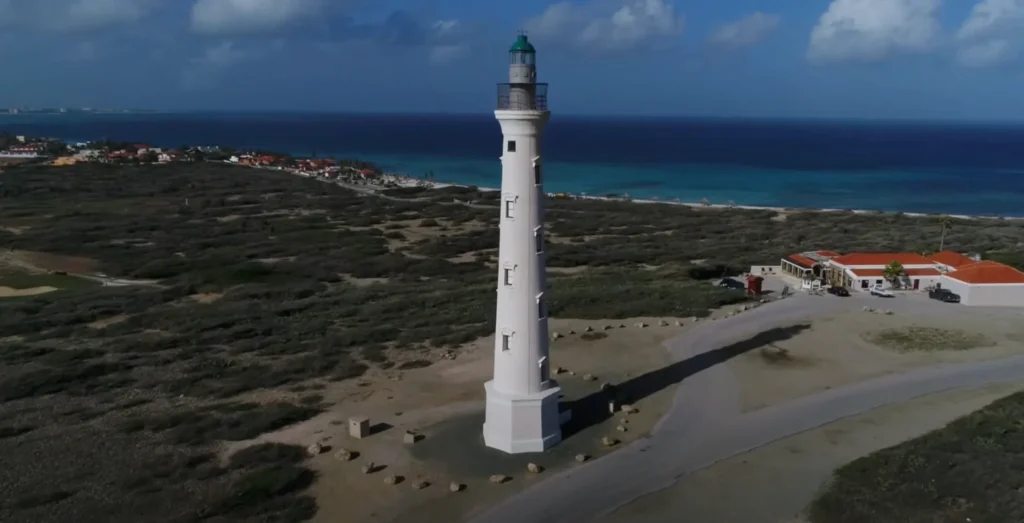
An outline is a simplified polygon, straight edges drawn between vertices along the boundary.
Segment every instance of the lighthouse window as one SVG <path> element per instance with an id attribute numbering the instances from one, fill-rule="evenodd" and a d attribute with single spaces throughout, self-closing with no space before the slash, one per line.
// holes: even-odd
<path id="1" fill-rule="evenodd" d="M 510 219 L 514 218 L 515 204 L 515 200 L 510 198 L 510 199 L 505 200 L 505 217 Z"/>
<path id="2" fill-rule="evenodd" d="M 542 184 L 542 179 L 541 168 L 540 164 L 534 164 L 534 183 L 538 186 Z"/>
<path id="3" fill-rule="evenodd" d="M 502 334 L 502 352 L 506 352 L 510 350 L 511 342 L 511 334 Z"/>
<path id="4" fill-rule="evenodd" d="M 512 286 L 514 279 L 514 273 L 513 269 L 509 268 L 503 268 L 503 284 L 506 286 Z"/>
<path id="5" fill-rule="evenodd" d="M 543 230 L 540 226 L 534 230 L 535 238 L 535 247 L 536 253 L 542 253 L 544 250 L 544 243 Z"/>
<path id="6" fill-rule="evenodd" d="M 543 298 L 539 298 L 537 302 L 538 310 L 538 319 L 542 319 L 546 317 L 546 312 L 545 302 Z"/>
<path id="7" fill-rule="evenodd" d="M 513 140 L 509 140 L 507 143 L 507 151 L 510 152 L 516 152 L 516 142 Z"/>

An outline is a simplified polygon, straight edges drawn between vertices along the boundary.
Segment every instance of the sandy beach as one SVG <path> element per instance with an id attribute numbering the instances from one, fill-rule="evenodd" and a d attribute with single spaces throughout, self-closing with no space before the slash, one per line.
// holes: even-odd
<path id="1" fill-rule="evenodd" d="M 695 208 L 760 210 L 780 213 L 807 212 L 825 212 L 829 213 L 852 212 L 858 214 L 901 214 L 912 217 L 935 217 L 939 214 L 859 209 L 821 208 L 801 208 L 770 206 L 742 205 L 733 203 L 692 202 L 666 199 L 642 199 L 632 198 L 627 194 L 620 196 L 596 196 L 584 194 L 548 192 L 547 196 L 554 198 L 565 198 L 602 201 L 625 201 L 641 204 L 657 204 L 678 205 Z M 421 187 L 433 189 L 442 189 L 448 187 L 468 188 L 471 186 L 423 179 L 396 173 L 384 173 L 374 189 L 383 189 L 388 185 L 403 187 Z M 1024 217 L 1016 216 L 948 214 L 943 216 L 956 219 L 983 219 L 1024 220 Z M 485 192 L 499 192 L 501 188 L 473 186 L 478 190 Z M 312 173 L 300 173 L 308 177 Z"/>

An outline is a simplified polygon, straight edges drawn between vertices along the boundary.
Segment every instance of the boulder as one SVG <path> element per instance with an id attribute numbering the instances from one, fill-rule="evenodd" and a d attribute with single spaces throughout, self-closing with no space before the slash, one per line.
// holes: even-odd
<path id="1" fill-rule="evenodd" d="M 376 470 L 376 465 L 372 462 L 367 462 L 362 468 L 362 473 L 366 474 L 370 474 Z"/>
<path id="2" fill-rule="evenodd" d="M 606 447 L 611 447 L 616 445 L 620 442 L 617 439 L 605 436 L 607 437 L 602 437 L 601 444 Z"/>
<path id="3" fill-rule="evenodd" d="M 627 432 L 627 428 L 626 427 L 622 425 L 618 425 L 616 428 L 617 431 L 622 432 Z"/>
<path id="4" fill-rule="evenodd" d="M 585 330 L 585 332 L 593 332 L 593 327 L 589 326 L 587 326 Z"/>
<path id="5" fill-rule="evenodd" d="M 638 412 L 638 408 L 637 410 L 634 406 L 628 404 L 620 406 L 620 410 L 626 414 L 633 414 Z"/>
<path id="6" fill-rule="evenodd" d="M 640 322 L 634 325 L 639 328 L 643 328 L 647 327 L 647 324 L 643 322 Z"/>
<path id="7" fill-rule="evenodd" d="M 594 381 L 597 379 L 594 375 L 587 373 L 589 374 L 586 374 L 581 378 L 585 381 Z"/>
<path id="8" fill-rule="evenodd" d="M 558 332 L 554 332 L 551 334 L 551 338 L 555 340 L 559 339 L 563 336 Z"/>
<path id="9" fill-rule="evenodd" d="M 309 445 L 306 449 L 307 454 L 310 456 L 316 456 L 322 453 L 324 448 L 318 441 Z"/>
<path id="10" fill-rule="evenodd" d="M 543 468 L 535 463 L 532 463 L 532 462 L 527 464 L 527 471 L 534 474 L 540 473 L 543 469 Z"/>
<path id="11" fill-rule="evenodd" d="M 464 487 L 461 483 L 453 481 L 449 483 L 449 490 L 452 492 L 460 492 Z"/>
<path id="12" fill-rule="evenodd" d="M 574 457 L 576 461 L 581 463 L 586 461 L 590 458 L 585 454 L 578 454 Z"/>
<path id="13" fill-rule="evenodd" d="M 554 369 L 554 374 L 557 375 L 563 374 L 569 371 L 563 367 L 559 366 Z"/>
<path id="14" fill-rule="evenodd" d="M 668 322 L 664 320 L 660 320 L 659 322 L 659 326 L 668 326 L 669 324 Z"/>
<path id="15" fill-rule="evenodd" d="M 340 449 L 333 454 L 335 458 L 341 461 L 352 461 L 359 454 L 345 449 Z"/>
<path id="16" fill-rule="evenodd" d="M 612 325 L 608 324 L 609 325 L 604 325 L 603 330 L 610 330 L 614 328 Z"/>
<path id="17" fill-rule="evenodd" d="M 394 485 L 398 483 L 399 481 L 398 477 L 394 475 L 390 475 L 386 477 L 385 476 L 384 482 L 388 485 Z"/>
<path id="18" fill-rule="evenodd" d="M 508 479 L 508 477 L 504 475 L 500 474 L 496 474 L 491 476 L 490 475 L 489 481 L 492 483 L 496 484 L 500 484 L 506 482 Z"/>
<path id="19" fill-rule="evenodd" d="M 414 482 L 413 481 L 412 487 L 416 490 L 421 490 L 425 488 L 431 484 L 428 481 L 424 480 L 418 480 Z"/>

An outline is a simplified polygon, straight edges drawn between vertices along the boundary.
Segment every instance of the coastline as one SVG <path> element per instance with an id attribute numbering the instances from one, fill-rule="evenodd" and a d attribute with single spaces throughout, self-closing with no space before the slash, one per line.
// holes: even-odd
<path id="1" fill-rule="evenodd" d="M 678 200 L 644 199 L 629 198 L 628 194 L 621 196 L 597 196 L 564 192 L 546 192 L 546 196 L 553 198 L 565 198 L 569 199 L 624 202 L 640 204 L 659 204 L 676 205 L 694 208 L 721 209 L 735 209 L 769 211 L 780 213 L 816 212 L 829 213 L 851 212 L 855 214 L 899 214 L 910 217 L 921 218 L 938 218 L 942 217 L 967 220 L 1024 220 L 1024 216 L 975 215 L 961 214 L 948 214 L 874 210 L 864 209 L 814 208 L 728 204 L 718 204 L 707 202 L 690 202 Z M 499 192 L 500 188 L 475 186 L 429 180 L 396 173 L 386 173 L 381 176 L 383 184 L 372 184 L 376 190 L 390 189 L 389 184 L 399 187 L 419 187 L 432 190 L 453 187 L 468 189 L 473 188 L 482 192 Z M 315 173 L 297 173 L 308 176 L 315 176 Z M 325 181 L 337 181 L 335 180 L 325 179 Z"/>

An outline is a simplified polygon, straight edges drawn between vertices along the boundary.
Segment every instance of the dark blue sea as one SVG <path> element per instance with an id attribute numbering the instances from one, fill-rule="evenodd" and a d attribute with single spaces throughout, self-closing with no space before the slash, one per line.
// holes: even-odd
<path id="1" fill-rule="evenodd" d="M 547 191 L 615 195 L 693 202 L 706 198 L 712 203 L 815 208 L 863 209 L 931 213 L 1024 216 L 1024 126 L 924 123 L 599 118 L 553 115 L 543 139 Z M 436 180 L 492 188 L 500 185 L 501 130 L 492 115 L 390 115 L 212 113 L 93 115 L 0 115 L 0 131 L 81 141 L 105 139 L 146 142 L 165 147 L 215 144 L 299 154 L 358 158 L 376 162 L 387 171 L 416 176 L 432 173 Z"/>

